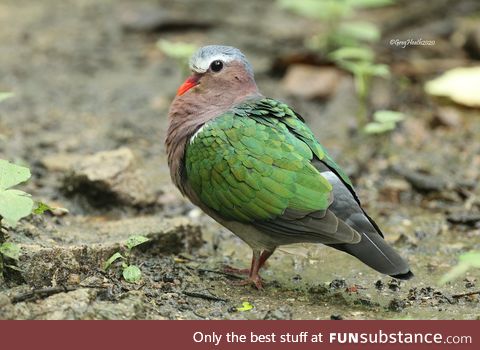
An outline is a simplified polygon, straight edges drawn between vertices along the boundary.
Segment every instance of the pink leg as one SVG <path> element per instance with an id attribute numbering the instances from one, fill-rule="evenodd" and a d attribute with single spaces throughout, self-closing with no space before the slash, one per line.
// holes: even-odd
<path id="1" fill-rule="evenodd" d="M 251 268 L 250 269 L 248 278 L 235 284 L 240 285 L 245 285 L 253 283 L 257 289 L 263 289 L 262 280 L 259 274 L 259 271 L 266 261 L 273 253 L 273 251 L 262 250 L 261 252 L 253 250 L 253 252 Z"/>
<path id="2" fill-rule="evenodd" d="M 250 272 L 250 269 L 246 268 L 247 269 L 240 269 L 227 265 L 226 264 L 223 268 L 223 271 L 226 273 L 237 275 L 246 275 L 248 276 Z"/>
<path id="3" fill-rule="evenodd" d="M 224 272 L 234 274 L 245 275 L 249 276 L 251 269 L 245 268 L 247 269 L 240 269 L 227 265 L 225 265 L 223 269 Z M 254 262 L 254 257 L 252 255 L 252 263 L 251 261 L 252 267 Z"/>

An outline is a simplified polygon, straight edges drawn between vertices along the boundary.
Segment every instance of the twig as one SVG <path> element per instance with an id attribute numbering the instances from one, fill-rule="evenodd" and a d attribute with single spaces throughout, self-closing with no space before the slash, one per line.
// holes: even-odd
<path id="1" fill-rule="evenodd" d="M 34 299 L 45 298 L 55 294 L 72 291 L 77 289 L 79 287 L 60 286 L 55 287 L 50 287 L 37 289 L 27 292 L 18 294 L 13 297 L 11 301 L 12 303 L 16 303 L 28 300 L 34 298 Z"/>
<path id="2" fill-rule="evenodd" d="M 16 294 L 11 300 L 12 303 L 22 302 L 27 300 L 32 301 L 49 297 L 49 296 L 54 295 L 59 293 L 68 292 L 76 290 L 80 288 L 105 288 L 107 287 L 95 286 L 58 286 L 54 287 L 51 287 L 35 289 L 28 292 Z"/>
<path id="3" fill-rule="evenodd" d="M 245 278 L 243 277 L 229 273 L 221 271 L 206 269 L 196 269 L 197 271 L 201 273 L 204 272 L 208 272 L 218 274 L 229 277 L 234 279 L 238 279 L 240 280 Z"/>
<path id="4" fill-rule="evenodd" d="M 196 316 L 202 319 L 206 319 L 206 316 L 201 315 L 194 310 L 192 310 L 192 313 Z"/>
<path id="5" fill-rule="evenodd" d="M 454 298 L 459 298 L 467 296 L 476 295 L 480 295 L 480 290 L 476 291 L 475 291 L 464 293 L 453 295 L 451 296 Z"/>
<path id="6" fill-rule="evenodd" d="M 227 302 L 228 300 L 216 296 L 203 294 L 201 293 L 195 292 L 183 291 L 183 294 L 187 296 L 204 299 L 207 300 L 214 301 L 218 301 Z"/>

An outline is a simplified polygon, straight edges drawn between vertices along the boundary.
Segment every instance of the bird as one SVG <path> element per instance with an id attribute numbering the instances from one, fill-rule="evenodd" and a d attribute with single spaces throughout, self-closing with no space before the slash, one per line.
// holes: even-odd
<path id="1" fill-rule="evenodd" d="M 261 94 L 255 81 L 253 68 L 243 53 L 233 46 L 208 45 L 200 48 L 190 57 L 189 66 L 192 73 L 178 89 L 168 112 L 168 127 L 165 143 L 170 174 L 173 182 L 183 195 L 208 215 L 242 239 L 253 251 L 248 277 L 240 283 L 262 289 L 263 285 L 259 270 L 279 246 L 297 243 L 320 243 L 352 255 L 378 272 L 400 279 L 408 279 L 413 276 L 408 263 L 384 239 L 384 235 L 372 218 L 365 212 L 349 178 L 318 141 L 302 117 L 285 103 Z"/>

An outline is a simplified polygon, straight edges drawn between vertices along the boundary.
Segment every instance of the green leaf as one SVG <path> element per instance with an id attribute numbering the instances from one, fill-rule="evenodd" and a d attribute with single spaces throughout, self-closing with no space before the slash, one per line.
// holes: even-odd
<path id="1" fill-rule="evenodd" d="M 123 276 L 126 281 L 130 283 L 134 283 L 140 280 L 142 276 L 141 270 L 135 265 L 130 265 L 123 270 Z"/>
<path id="2" fill-rule="evenodd" d="M 370 134 L 379 134 L 387 132 L 392 130 L 395 129 L 395 123 L 391 122 L 381 123 L 375 122 L 371 122 L 373 123 L 368 123 L 363 129 L 365 133 Z"/>
<path id="3" fill-rule="evenodd" d="M 293 12 L 306 17 L 324 20 L 330 20 L 345 17 L 351 14 L 353 9 L 349 4 L 343 1 L 333 0 L 279 0 L 280 6 Z"/>
<path id="4" fill-rule="evenodd" d="M 12 97 L 14 96 L 14 94 L 10 92 L 0 92 L 0 102 L 2 102 L 2 101 Z"/>
<path id="5" fill-rule="evenodd" d="M 377 26 L 372 23 L 368 22 L 345 22 L 340 25 L 339 30 L 339 34 L 362 41 L 374 42 L 379 40 L 381 36 L 380 31 Z"/>
<path id="6" fill-rule="evenodd" d="M 480 268 L 480 251 L 476 252 L 469 252 L 462 254 L 459 258 L 460 263 L 468 264 L 470 267 L 479 268 Z"/>
<path id="7" fill-rule="evenodd" d="M 30 170 L 26 167 L 21 166 L 14 164 L 0 158 L 0 190 L 4 190 L 19 184 L 28 180 L 31 176 Z"/>
<path id="8" fill-rule="evenodd" d="M 369 66 L 369 73 L 373 76 L 377 76 L 386 78 L 387 77 L 390 75 L 390 70 L 388 65 L 382 64 L 373 64 Z"/>
<path id="9" fill-rule="evenodd" d="M 129 237 L 125 243 L 125 246 L 130 250 L 135 247 L 148 241 L 149 241 L 149 238 L 146 237 L 141 235 L 133 235 Z"/>
<path id="10" fill-rule="evenodd" d="M 180 42 L 173 42 L 161 39 L 157 42 L 157 46 L 163 53 L 172 58 L 179 60 L 187 60 L 197 49 L 196 45 Z"/>
<path id="11" fill-rule="evenodd" d="M 104 269 L 106 270 L 110 267 L 112 263 L 118 259 L 126 259 L 118 252 L 116 252 L 106 261 L 104 265 Z"/>
<path id="12" fill-rule="evenodd" d="M 405 119 L 405 115 L 403 113 L 395 111 L 387 110 L 379 110 L 375 112 L 373 116 L 374 120 L 380 123 L 389 123 L 391 122 L 396 123 Z"/>
<path id="13" fill-rule="evenodd" d="M 65 208 L 57 207 L 52 207 L 45 203 L 41 202 L 36 202 L 37 206 L 33 211 L 33 213 L 37 215 L 41 215 L 45 213 L 47 211 L 53 212 L 54 211 L 64 214 L 69 212 L 69 210 Z"/>
<path id="14" fill-rule="evenodd" d="M 443 276 L 440 280 L 440 284 L 443 284 L 453 280 L 464 275 L 469 269 L 474 268 L 480 268 L 480 251 L 474 251 L 468 252 L 463 254 L 459 256 L 459 261 L 458 265 L 454 267 Z"/>
<path id="15" fill-rule="evenodd" d="M 329 55 L 333 60 L 338 61 L 365 61 L 372 62 L 374 59 L 374 53 L 371 49 L 362 47 L 344 47 L 330 53 Z"/>
<path id="16" fill-rule="evenodd" d="M 31 214 L 33 207 L 34 203 L 29 194 L 19 190 L 12 189 L 10 190 L 0 190 L 0 215 L 5 223 L 9 226 L 14 227 L 18 221 L 22 218 L 27 216 Z"/>
<path id="17" fill-rule="evenodd" d="M 53 209 L 53 208 L 46 204 L 42 202 L 38 202 L 37 205 L 37 206 L 33 211 L 34 214 L 41 215 L 45 213 L 47 211 L 52 211 Z"/>
<path id="18" fill-rule="evenodd" d="M 254 308 L 254 306 L 250 303 L 246 301 L 244 302 L 242 302 L 242 307 L 237 307 L 236 310 L 241 312 L 248 311 Z"/>
<path id="19" fill-rule="evenodd" d="M 347 0 L 348 3 L 352 6 L 358 8 L 370 8 L 381 7 L 394 4 L 395 0 Z"/>
<path id="20" fill-rule="evenodd" d="M 20 247 L 17 245 L 13 243 L 9 242 L 6 242 L 0 245 L 0 254 L 15 260 L 19 260 L 20 251 Z"/>

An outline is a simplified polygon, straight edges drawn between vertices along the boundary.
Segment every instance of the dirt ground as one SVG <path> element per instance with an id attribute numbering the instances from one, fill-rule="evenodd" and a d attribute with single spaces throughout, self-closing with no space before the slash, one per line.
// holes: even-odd
<path id="1" fill-rule="evenodd" d="M 480 248 L 480 121 L 479 111 L 426 96 L 422 84 L 450 67 L 479 64 L 460 43 L 475 15 L 478 21 L 480 5 L 477 1 L 438 1 L 426 11 L 416 2 L 360 13 L 383 27 L 384 37 L 376 49 L 380 61 L 389 64 L 394 76 L 388 81 L 374 81 L 371 107 L 401 110 L 408 118 L 390 135 L 370 136 L 355 132 L 357 102 L 351 76 L 344 74 L 335 93 L 328 98 L 309 100 L 287 93 L 283 79 L 286 68 L 292 64 L 311 61 L 302 44 L 305 36 L 322 30 L 319 24 L 280 9 L 275 1 L 71 0 L 0 0 L 0 91 L 11 91 L 16 95 L 0 104 L 0 157 L 31 167 L 33 178 L 21 188 L 38 200 L 70 210 L 68 214 L 32 216 L 2 235 L 4 239 L 19 244 L 23 250 L 15 268 L 6 268 L 0 279 L 0 319 L 480 319 L 480 274 L 477 269 L 446 285 L 438 285 L 439 278 L 456 263 L 460 253 Z M 286 101 L 305 117 L 322 143 L 351 177 L 366 209 L 385 231 L 386 237 L 410 262 L 416 278 L 401 282 L 375 272 L 348 255 L 320 246 L 288 247 L 274 254 L 263 272 L 265 290 L 232 285 L 237 277 L 223 272 L 223 265 L 246 267 L 250 260 L 250 248 L 182 198 L 169 179 L 163 142 L 167 126 L 167 109 L 184 76 L 178 66 L 155 46 L 158 39 L 205 44 L 218 43 L 241 47 L 254 66 L 258 85 L 265 95 Z M 128 236 L 135 234 L 147 235 L 151 241 L 133 250 L 131 260 L 142 269 L 143 279 L 135 284 L 124 282 L 118 264 L 104 272 L 103 264 Z M 399 48 L 387 44 L 390 39 L 412 37 L 436 40 L 436 46 Z M 111 180 L 93 182 L 88 174 L 97 171 Z M 255 307 L 250 311 L 238 311 L 245 300 Z"/>

